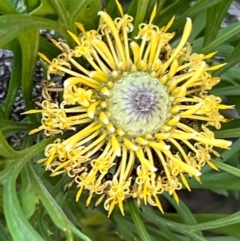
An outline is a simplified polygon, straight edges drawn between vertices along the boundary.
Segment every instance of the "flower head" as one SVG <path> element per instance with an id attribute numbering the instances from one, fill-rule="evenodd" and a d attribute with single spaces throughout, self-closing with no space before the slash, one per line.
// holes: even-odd
<path id="1" fill-rule="evenodd" d="M 156 13 L 156 5 L 153 11 L 149 23 L 140 23 L 138 33 L 132 41 L 128 35 L 133 31 L 133 18 L 125 13 L 117 2 L 121 16 L 114 20 L 104 11 L 99 11 L 100 21 L 98 30 L 86 31 L 81 24 L 76 24 L 81 31 L 79 37 L 69 32 L 76 43 L 76 47 L 72 49 L 65 43 L 52 40 L 55 45 L 62 51 L 61 55 L 51 61 L 41 53 L 41 58 L 49 64 L 48 71 L 49 78 L 53 74 L 68 76 L 64 83 L 62 101 L 56 102 L 48 98 L 41 103 L 41 109 L 28 111 L 27 113 L 41 112 L 42 116 L 41 126 L 30 133 L 34 133 L 43 130 L 46 136 L 51 136 L 69 130 L 75 131 L 70 138 L 63 140 L 58 138 L 55 142 L 47 146 L 45 150 L 45 158 L 40 160 L 51 171 L 53 176 L 66 172 L 77 184 L 78 190 L 76 198 L 78 201 L 83 190 L 87 190 L 89 194 L 86 205 L 89 205 L 93 196 L 98 196 L 95 206 L 102 202 L 110 215 L 116 204 L 124 215 L 124 199 L 133 198 L 137 200 L 138 205 L 145 204 L 156 206 L 163 212 L 159 199 L 159 194 L 166 191 L 178 201 L 177 190 L 181 189 L 183 185 L 190 190 L 187 178 L 194 177 L 200 182 L 201 169 L 206 163 L 216 169 L 211 160 L 211 154 L 219 155 L 213 147 L 228 148 L 232 142 L 214 138 L 214 134 L 208 129 L 209 125 L 220 129 L 220 123 L 227 120 L 219 113 L 220 109 L 233 108 L 222 104 L 220 98 L 209 94 L 209 90 L 219 82 L 219 78 L 211 76 L 210 72 L 222 66 L 209 67 L 205 61 L 214 54 L 207 55 L 191 53 L 191 46 L 187 43 L 192 27 L 191 19 L 187 19 L 181 39 L 176 48 L 171 48 L 170 41 L 175 34 L 167 32 L 172 24 L 173 19 L 164 27 L 160 28 L 152 23 Z M 80 64 L 85 61 L 86 65 Z"/>

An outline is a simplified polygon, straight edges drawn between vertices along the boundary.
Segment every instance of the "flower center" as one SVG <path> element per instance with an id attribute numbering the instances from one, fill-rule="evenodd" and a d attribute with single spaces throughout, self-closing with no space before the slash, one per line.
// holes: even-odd
<path id="1" fill-rule="evenodd" d="M 145 112 L 149 111 L 151 107 L 154 103 L 154 94 L 149 92 L 139 92 L 135 98 L 135 103 L 134 103 L 136 107 L 137 110 L 141 112 Z"/>
<path id="2" fill-rule="evenodd" d="M 153 133 L 159 131 L 161 127 L 165 122 L 168 117 L 169 110 L 170 106 L 169 100 L 169 96 L 164 85 L 156 78 L 151 77 L 149 73 L 138 72 L 136 73 L 130 73 L 127 77 L 123 77 L 117 82 L 111 90 L 111 96 L 108 100 L 108 109 L 112 114 L 112 121 L 116 127 L 120 127 L 126 132 L 130 131 L 133 136 L 138 136 L 143 135 L 146 133 Z"/>

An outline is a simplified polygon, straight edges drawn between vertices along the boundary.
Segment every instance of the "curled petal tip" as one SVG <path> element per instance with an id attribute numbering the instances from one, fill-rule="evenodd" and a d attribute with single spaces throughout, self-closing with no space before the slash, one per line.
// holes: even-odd
<path id="1" fill-rule="evenodd" d="M 227 141 L 227 146 L 231 146 L 232 145 L 232 141 Z"/>
<path id="2" fill-rule="evenodd" d="M 139 149 L 138 146 L 134 145 L 133 148 L 134 151 L 137 151 Z"/>
<path id="3" fill-rule="evenodd" d="M 117 150 L 119 151 L 116 151 L 116 156 L 120 157 L 121 155 L 121 150 Z"/>
<path id="4" fill-rule="evenodd" d="M 201 172 L 199 171 L 197 171 L 195 175 L 196 176 L 201 176 Z"/>
<path id="5" fill-rule="evenodd" d="M 193 133 L 192 134 L 192 138 L 193 138 L 197 136 L 197 132 Z"/>
<path id="6" fill-rule="evenodd" d="M 156 167 L 152 166 L 150 170 L 153 172 L 156 172 L 158 169 Z"/>
<path id="7" fill-rule="evenodd" d="M 166 150 L 170 150 L 171 146 L 170 145 L 166 145 Z"/>

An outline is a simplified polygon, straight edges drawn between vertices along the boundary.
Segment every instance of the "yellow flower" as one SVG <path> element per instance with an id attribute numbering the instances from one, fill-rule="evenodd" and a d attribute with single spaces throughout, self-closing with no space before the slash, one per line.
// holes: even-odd
<path id="1" fill-rule="evenodd" d="M 66 140 L 57 139 L 54 143 L 47 146 L 45 150 L 45 158 L 40 160 L 54 176 L 63 173 L 68 173 L 79 189 L 77 193 L 76 200 L 80 198 L 82 191 L 87 190 L 89 194 L 86 205 L 90 205 L 92 197 L 98 196 L 95 206 L 103 202 L 109 216 L 117 204 L 124 215 L 124 203 L 126 198 L 134 198 L 139 206 L 145 204 L 156 206 L 163 212 L 159 199 L 159 194 L 167 192 L 179 201 L 176 191 L 181 189 L 183 185 L 190 190 L 187 177 L 194 177 L 200 182 L 201 169 L 207 163 L 213 168 L 217 169 L 211 161 L 211 154 L 219 155 L 213 147 L 228 148 L 232 142 L 214 138 L 214 134 L 208 129 L 209 125 L 220 128 L 220 123 L 227 120 L 219 113 L 219 109 L 227 109 L 233 107 L 221 104 L 221 99 L 207 93 L 214 85 L 219 82 L 219 78 L 211 76 L 210 72 L 222 66 L 209 67 L 205 61 L 212 57 L 214 53 L 206 55 L 191 52 L 191 46 L 187 43 L 192 27 L 191 19 L 187 18 L 181 39 L 176 48 L 172 48 L 169 42 L 174 37 L 174 33 L 167 32 L 172 24 L 173 19 L 165 26 L 160 28 L 152 23 L 156 14 L 156 5 L 153 10 L 149 23 L 143 23 L 139 25 L 139 32 L 132 41 L 129 36 L 133 29 L 133 17 L 123 13 L 122 7 L 117 3 L 121 16 L 114 20 L 104 11 L 99 11 L 100 21 L 98 30 L 86 31 L 80 23 L 76 24 L 81 31 L 79 37 L 69 32 L 76 43 L 76 47 L 72 49 L 65 43 L 52 40 L 55 45 L 62 51 L 61 55 L 51 61 L 44 55 L 40 54 L 41 58 L 49 64 L 48 73 L 49 79 L 52 74 L 65 75 L 69 77 L 64 81 L 62 99 L 59 104 L 48 98 L 41 103 L 42 109 L 27 111 L 28 114 L 40 112 L 42 116 L 41 126 L 30 133 L 34 133 L 43 130 L 46 136 L 51 136 L 66 130 L 74 130 L 74 134 Z M 80 63 L 87 62 L 86 67 Z"/>

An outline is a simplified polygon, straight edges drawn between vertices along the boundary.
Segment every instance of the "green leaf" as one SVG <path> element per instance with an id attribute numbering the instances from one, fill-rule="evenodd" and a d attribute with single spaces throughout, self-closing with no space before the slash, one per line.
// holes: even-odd
<path id="1" fill-rule="evenodd" d="M 22 63 L 21 58 L 22 58 L 20 46 L 17 40 L 16 39 L 12 41 L 12 43 L 14 56 L 13 60 L 11 76 L 8 88 L 7 96 L 5 100 L 5 106 L 4 104 L 5 112 L 5 118 L 8 119 L 13 105 L 16 97 L 18 95 L 18 91 L 21 85 L 21 82 L 19 76 L 21 76 L 21 71 Z M 0 120 L 0 127 L 1 129 L 1 124 L 2 122 Z"/>
<path id="2" fill-rule="evenodd" d="M 235 128 L 239 128 L 239 119 L 235 118 L 237 119 L 233 119 L 227 122 L 223 123 L 222 123 L 220 131 L 223 130 L 229 130 Z M 213 131 L 214 133 L 219 131 L 220 130 L 215 130 Z M 219 138 L 218 136 L 217 138 Z"/>
<path id="3" fill-rule="evenodd" d="M 236 67 L 232 67 L 231 69 L 223 73 L 221 76 L 222 81 L 226 81 L 228 84 L 231 83 L 237 85 L 239 85 L 240 83 L 240 81 L 238 77 L 240 74 L 240 68 Z M 217 75 L 217 72 L 216 73 Z"/>
<path id="4" fill-rule="evenodd" d="M 205 223 L 207 224 L 210 222 L 214 222 L 215 220 L 219 220 L 229 216 L 229 214 L 219 214 L 212 213 L 208 214 L 194 214 L 194 216 L 198 223 L 201 224 Z M 216 232 L 218 234 L 232 235 L 239 238 L 240 237 L 239 228 L 239 224 L 237 223 L 235 224 L 234 224 L 226 226 L 223 227 L 223 226 L 212 230 L 212 232 Z M 167 219 L 172 221 L 179 222 L 181 221 L 179 217 L 175 214 L 171 213 L 167 213 L 163 216 Z"/>
<path id="5" fill-rule="evenodd" d="M 148 11 L 153 9 L 154 5 L 157 4 L 157 15 L 155 16 L 158 16 L 164 8 L 164 6 L 166 2 L 166 0 L 157 0 L 157 2 L 155 3 L 152 1 L 150 1 L 149 6 L 150 4 L 150 9 Z M 148 15 L 150 16 L 151 15 L 151 11 Z"/>
<path id="6" fill-rule="evenodd" d="M 240 62 L 240 42 L 239 42 L 232 52 L 230 56 L 227 58 L 225 62 L 228 63 L 220 69 L 215 72 L 214 74 L 216 75 L 220 75 L 225 72 L 229 69 L 234 66 Z"/>
<path id="7" fill-rule="evenodd" d="M 107 0 L 105 1 L 106 5 L 105 7 L 105 5 L 103 6 L 107 13 L 110 14 L 111 17 L 116 17 L 117 15 L 118 10 L 117 7 L 116 2 L 111 0 Z"/>
<path id="8" fill-rule="evenodd" d="M 5 241 L 9 241 L 10 239 L 10 237 L 4 226 L 0 220 L 0 240 Z"/>
<path id="9" fill-rule="evenodd" d="M 128 207 L 133 221 L 137 230 L 138 230 L 140 238 L 143 241 L 151 241 L 151 239 L 144 225 L 141 216 L 140 218 L 139 210 L 136 206 L 135 202 L 136 201 L 132 200 L 128 202 Z"/>
<path id="10" fill-rule="evenodd" d="M 164 197 L 167 198 L 167 199 L 176 210 L 184 223 L 187 224 L 195 224 L 197 223 L 193 215 L 186 205 L 180 200 L 179 204 L 177 204 L 175 200 L 167 194 L 164 194 Z M 202 234 L 200 233 L 199 233 L 200 235 Z"/>
<path id="11" fill-rule="evenodd" d="M 4 211 L 6 220 L 8 227 L 9 230 L 14 240 L 21 241 L 31 240 L 32 241 L 44 241 L 40 235 L 36 232 L 27 220 L 22 210 L 18 200 L 17 197 L 15 182 L 17 176 L 15 172 L 9 179 L 9 180 L 5 182 L 4 187 L 3 197 L 4 205 Z"/>
<path id="12" fill-rule="evenodd" d="M 53 137 L 46 140 L 41 141 L 41 142 L 34 145 L 21 151 L 16 151 L 12 149 L 9 145 L 8 146 L 3 145 L 4 140 L 3 142 L 2 136 L 4 138 L 0 132 L 0 152 L 2 156 L 5 156 L 9 158 L 11 158 L 14 160 L 7 160 L 10 162 L 8 166 L 2 171 L 0 173 L 0 183 L 4 183 L 8 178 L 11 174 L 16 172 L 19 173 L 23 167 L 29 160 L 40 152 L 45 148 L 47 144 L 52 143 L 58 136 Z M 3 147 L 5 147 L 5 149 L 1 149 Z M 6 151 L 6 156 L 5 154 Z"/>
<path id="13" fill-rule="evenodd" d="M 218 228 L 211 230 L 219 234 L 232 235 L 236 237 L 240 238 L 239 228 L 239 224 L 237 223 L 226 226 L 223 226 L 219 228 Z M 230 215 L 222 214 L 216 214 L 212 213 L 210 214 L 196 214 L 194 215 L 199 224 L 204 222 L 206 222 L 205 223 L 210 221 L 214 221 L 218 219 L 224 218 L 229 216 Z"/>
<path id="14" fill-rule="evenodd" d="M 44 29 L 51 30 L 53 29 L 57 31 L 62 34 L 65 38 L 69 38 L 69 37 L 66 31 L 55 21 L 50 20 L 39 17 L 30 16 L 24 15 L 6 15 L 0 17 L 0 36 L 1 34 L 0 43 L 0 47 L 3 46 L 10 41 L 16 37 L 21 34 L 23 34 L 30 29 L 32 30 L 37 29 Z"/>
<path id="15" fill-rule="evenodd" d="M 0 105 L 0 118 L 4 118 L 5 114 L 4 109 L 3 111 L 3 106 Z"/>
<path id="16" fill-rule="evenodd" d="M 56 12 L 52 5 L 51 4 L 48 0 L 41 0 L 41 1 L 40 5 L 36 8 L 31 10 L 33 11 L 29 13 L 29 15 L 33 15 L 37 16 L 35 15 L 43 16 L 49 14 L 56 14 Z"/>
<path id="17" fill-rule="evenodd" d="M 224 163 L 212 160 L 213 163 L 221 170 L 223 170 L 235 176 L 240 177 L 240 169 L 229 165 Z"/>
<path id="18" fill-rule="evenodd" d="M 61 25 L 66 29 L 68 29 L 72 31 L 73 30 L 69 27 L 73 27 L 68 25 L 71 25 L 69 24 L 70 18 L 69 13 L 66 9 L 64 5 L 63 1 L 53 0 L 49 0 L 49 1 L 55 10 L 58 16 L 58 19 Z"/>
<path id="19" fill-rule="evenodd" d="M 212 1 L 206 0 L 197 0 L 194 5 L 189 8 L 179 17 L 177 21 L 174 22 L 173 27 L 174 28 L 182 29 L 182 28 L 186 21 L 187 16 L 188 17 L 192 18 L 192 17 L 196 16 L 203 11 L 221 2 L 226 1 L 224 0 L 210 0 Z"/>
<path id="20" fill-rule="evenodd" d="M 240 86 L 230 86 L 228 87 L 227 87 L 215 89 L 212 90 L 211 93 L 218 96 L 238 96 L 240 92 Z"/>
<path id="21" fill-rule="evenodd" d="M 38 202 L 38 199 L 34 193 L 34 191 L 31 185 L 29 173 L 27 170 L 26 166 L 24 166 L 21 172 L 21 189 L 19 195 L 20 193 L 21 202 L 23 211 L 27 219 L 28 219 L 33 215 L 35 211 L 35 207 Z"/>
<path id="22" fill-rule="evenodd" d="M 211 175 L 203 174 L 201 177 L 202 184 L 201 182 L 201 184 L 196 181 L 192 180 L 190 181 L 190 185 L 192 189 L 223 189 L 235 191 L 240 191 L 240 180 L 239 178 L 228 173 L 211 173 Z"/>
<path id="23" fill-rule="evenodd" d="M 16 151 L 8 144 L 1 131 L 0 132 L 0 156 L 9 158 L 13 158 L 17 156 L 18 156 L 18 152 Z"/>
<path id="24" fill-rule="evenodd" d="M 134 233 L 137 233 L 136 228 L 136 227 L 131 220 L 126 219 L 126 217 L 124 217 L 121 215 L 114 215 L 110 216 L 110 219 L 113 219 L 113 222 L 121 225 L 116 225 L 116 234 L 120 236 L 121 239 L 126 240 L 134 240 Z"/>
<path id="25" fill-rule="evenodd" d="M 44 209 L 45 208 L 41 206 L 38 210 L 36 210 L 34 217 L 34 219 L 38 221 L 38 223 L 36 227 L 36 229 L 39 233 L 44 239 L 46 241 L 53 241 L 60 240 L 59 236 L 59 232 L 56 232 L 58 235 L 55 234 L 53 237 L 49 235 L 49 231 L 51 227 L 52 223 L 46 222 L 46 217 L 47 215 Z"/>
<path id="26" fill-rule="evenodd" d="M 10 165 L 9 163 L 8 170 L 10 166 L 10 171 L 5 171 L 6 169 L 0 173 L 0 176 L 2 180 L 3 186 L 4 184 L 3 191 L 3 196 L 4 212 L 9 231 L 14 240 L 21 241 L 31 240 L 32 241 L 44 241 L 40 235 L 34 229 L 27 220 L 21 208 L 19 201 L 17 197 L 16 186 L 16 181 L 19 173 L 26 162 L 30 160 L 35 153 L 36 150 L 38 150 L 39 146 L 42 147 L 41 145 L 36 145 L 31 148 L 30 147 L 31 151 L 27 152 L 25 156 L 15 155 L 15 159 Z M 27 138 L 24 144 L 30 144 L 31 138 Z M 19 154 L 22 152 L 18 152 Z"/>
<path id="27" fill-rule="evenodd" d="M 19 36 L 19 41 L 21 46 L 22 56 L 22 60 L 21 87 L 26 110 L 29 110 L 35 108 L 35 107 L 32 100 L 33 80 L 36 64 L 38 50 L 39 36 L 39 32 L 36 30 L 29 30 L 31 31 L 27 31 Z M 29 119 L 33 122 L 37 122 L 36 117 L 35 115 L 29 115 Z M 28 40 L 31 39 L 31 41 Z"/>
<path id="28" fill-rule="evenodd" d="M 55 225 L 61 229 L 66 232 L 68 229 L 70 230 L 83 240 L 87 241 L 91 240 L 86 236 L 71 223 L 66 216 L 55 200 L 53 198 L 48 191 L 35 171 L 30 163 L 28 163 L 26 167 L 28 172 L 29 172 L 29 176 L 31 176 L 31 184 L 35 193 L 40 199 L 42 203 L 46 209 L 51 218 L 55 224 Z"/>
<path id="29" fill-rule="evenodd" d="M 230 236 L 225 237 L 219 236 L 217 237 L 211 237 L 207 239 L 210 241 L 230 241 L 228 240 L 235 241 L 239 241 L 239 238 L 237 238 Z"/>
<path id="30" fill-rule="evenodd" d="M 50 60 L 56 57 L 57 56 L 61 53 L 60 49 L 59 49 L 52 43 L 51 43 L 45 38 L 41 36 L 40 35 L 39 42 L 39 52 L 45 54 Z"/>
<path id="31" fill-rule="evenodd" d="M 214 131 L 216 139 L 217 138 L 233 138 L 240 137 L 240 128 L 232 128 L 234 129 L 220 130 Z"/>
<path id="32" fill-rule="evenodd" d="M 193 19 L 193 26 L 191 34 L 188 40 L 189 43 L 193 43 L 191 42 L 202 32 L 205 27 L 206 23 L 206 13 L 205 11 L 199 14 L 195 17 Z"/>
<path id="33" fill-rule="evenodd" d="M 79 21 L 80 22 L 85 21 L 90 22 L 90 23 L 89 27 L 93 27 L 94 20 L 96 23 L 97 15 L 97 11 L 99 11 L 101 7 L 101 1 L 99 0 L 94 0 L 96 1 L 91 0 L 77 1 L 72 1 L 69 4 L 69 0 L 60 1 L 56 0 L 51 0 L 51 4 L 53 5 L 57 12 L 61 23 L 64 27 L 66 30 L 70 30 L 71 32 L 76 33 L 76 29 L 75 22 Z"/>
<path id="34" fill-rule="evenodd" d="M 147 229 L 150 235 L 151 235 L 152 241 L 160 241 L 158 240 L 165 241 L 171 241 L 169 240 L 178 241 L 180 238 L 180 241 L 189 241 L 189 238 L 186 239 L 183 235 L 176 234 L 175 232 L 173 232 L 167 228 L 162 225 L 163 224 L 158 223 L 158 228 L 154 227 L 149 227 L 148 225 Z M 174 235 L 170 235 L 173 234 L 174 233 Z M 169 234 L 170 233 L 172 234 Z"/>
<path id="35" fill-rule="evenodd" d="M 145 18 L 145 20 L 149 21 L 151 15 L 154 7 L 156 4 L 157 8 L 156 17 L 154 18 L 157 18 L 163 9 L 164 3 L 165 5 L 166 0 L 158 0 L 154 1 L 149 1 L 149 3 L 147 11 Z"/>
<path id="36" fill-rule="evenodd" d="M 148 8 L 149 2 L 149 0 L 138 0 L 137 9 L 134 21 L 134 29 L 132 33 L 132 36 L 135 36 L 137 34 L 138 30 L 138 26 L 142 23 L 144 22 L 146 13 Z"/>
<path id="37" fill-rule="evenodd" d="M 170 21 L 173 16 L 176 15 L 180 14 L 184 12 L 188 9 L 189 5 L 192 1 L 193 0 L 177 0 L 175 1 L 167 7 L 166 7 L 161 11 L 159 15 L 154 21 L 155 22 L 156 22 L 159 27 L 159 25 L 162 26 L 166 24 L 166 23 Z"/>
<path id="38" fill-rule="evenodd" d="M 130 5 L 128 10 L 128 14 L 134 17 L 134 29 L 132 33 L 132 37 L 136 36 L 137 32 L 139 31 L 138 26 L 142 23 L 143 23 L 145 19 L 145 15 L 146 15 L 149 3 L 149 0 L 133 0 Z"/>
<path id="39" fill-rule="evenodd" d="M 92 1 L 86 9 L 80 15 L 79 13 L 77 20 L 76 18 L 76 22 L 79 22 L 83 24 L 85 29 L 97 29 L 98 27 L 99 18 L 98 13 L 101 9 L 102 11 L 102 5 L 101 1 L 97 0 L 93 1 Z"/>
<path id="40" fill-rule="evenodd" d="M 32 11 L 37 7 L 38 7 L 39 3 L 39 0 L 24 0 L 27 10 L 27 12 L 31 12 Z"/>
<path id="41" fill-rule="evenodd" d="M 220 26 L 227 11 L 233 0 L 225 0 L 211 7 L 207 10 L 207 19 L 206 23 L 204 39 L 204 44 L 202 45 L 206 46 L 213 41 L 216 37 Z"/>
<path id="42" fill-rule="evenodd" d="M 204 38 L 202 37 L 200 37 L 196 39 L 192 42 L 192 52 L 194 53 L 195 52 L 199 53 L 202 47 Z M 190 37 L 191 39 L 191 36 Z"/>
<path id="43" fill-rule="evenodd" d="M 171 197 L 167 194 L 163 194 L 166 199 L 167 197 L 167 199 L 175 209 L 178 213 L 181 218 L 182 221 L 186 224 L 197 224 L 197 222 L 193 214 L 192 213 L 184 203 L 180 200 L 179 204 Z M 202 234 L 201 232 L 197 232 L 198 235 L 202 236 Z"/>
<path id="44" fill-rule="evenodd" d="M 233 108 L 237 111 L 238 111 L 239 114 L 240 110 L 240 96 L 239 95 L 237 96 L 229 96 L 227 97 L 230 103 L 234 104 L 235 106 L 235 108 Z"/>
<path id="45" fill-rule="evenodd" d="M 219 46 L 218 45 L 217 56 L 220 56 L 224 58 L 229 58 L 229 57 L 231 54 L 232 53 L 233 53 L 235 47 L 231 45 L 226 42 L 227 43 L 224 43 Z M 214 75 L 218 76 L 221 74 L 218 74 L 218 71 L 220 70 L 216 70 L 214 73 Z M 221 68 L 220 69 L 221 71 L 226 65 Z M 225 59 L 224 60 L 224 62 L 226 62 Z M 223 71 L 222 73 L 224 73 Z"/>
<path id="46" fill-rule="evenodd" d="M 66 235 L 67 241 L 74 241 L 74 237 L 73 233 L 69 230 L 67 230 Z"/>
<path id="47" fill-rule="evenodd" d="M 191 231 L 204 230 L 209 230 L 224 227 L 228 225 L 230 225 L 240 223 L 240 212 L 237 212 L 231 215 L 226 216 L 228 217 L 223 218 L 208 222 L 203 223 L 190 226 L 189 228 Z"/>
<path id="48" fill-rule="evenodd" d="M 92 1 L 97 1 L 95 0 L 85 0 L 83 1 L 75 1 L 71 4 L 71 8 L 69 9 L 69 13 L 71 17 L 71 21 L 74 23 L 78 20 L 82 20 L 80 19 L 79 18 L 79 17 L 82 13 L 83 12 L 85 11 L 87 7 Z M 96 0 L 98 1 L 100 0 Z"/>
<path id="49" fill-rule="evenodd" d="M 12 134 L 18 132 L 26 131 L 26 132 L 31 130 L 35 126 L 31 123 L 23 123 L 15 122 L 13 121 L 0 118 L 0 132 L 1 130 L 3 135 L 7 135 Z"/>
<path id="50" fill-rule="evenodd" d="M 158 230 L 155 229 L 155 232 L 153 236 L 151 236 L 155 238 L 156 236 L 156 231 L 159 231 L 163 234 L 164 234 L 165 238 L 164 240 L 162 236 L 161 239 L 157 239 L 162 241 L 163 240 L 169 241 L 170 240 L 178 241 L 182 241 L 184 240 L 179 238 L 172 232 L 171 231 L 171 230 L 163 225 L 163 224 L 159 222 L 158 225 L 158 226 L 160 229 L 161 230 L 156 229 Z M 149 233 L 149 228 L 148 231 Z"/>
<path id="51" fill-rule="evenodd" d="M 216 51 L 217 47 L 221 44 L 228 40 L 234 36 L 235 36 L 239 33 L 240 29 L 240 22 L 236 22 L 221 30 L 217 36 L 218 37 L 209 44 L 209 45 L 202 48 L 201 52 L 204 53 L 209 53 L 213 51 Z"/>
<path id="52" fill-rule="evenodd" d="M 236 154 L 239 153 L 240 149 L 240 137 L 238 140 L 234 142 L 229 150 L 226 150 L 221 153 L 221 156 L 223 160 L 225 162 L 229 160 L 231 158 Z M 223 161 L 220 159 L 215 159 L 221 161 Z"/>
<path id="53" fill-rule="evenodd" d="M 191 238 L 195 241 L 206 241 L 208 240 L 198 234 L 195 232 L 199 230 L 191 230 L 190 227 L 191 227 L 190 225 L 186 225 L 171 221 L 167 220 L 168 219 L 163 218 L 149 210 L 148 208 L 144 208 L 144 216 L 147 220 L 152 222 L 156 225 L 160 227 L 159 224 L 159 223 L 169 229 L 174 231 L 175 232 L 182 234 L 189 238 Z"/>
<path id="54" fill-rule="evenodd" d="M 4 14 L 14 14 L 18 13 L 16 9 L 14 7 L 9 1 L 5 0 L 1 0 L 0 3 L 0 12 Z"/>

